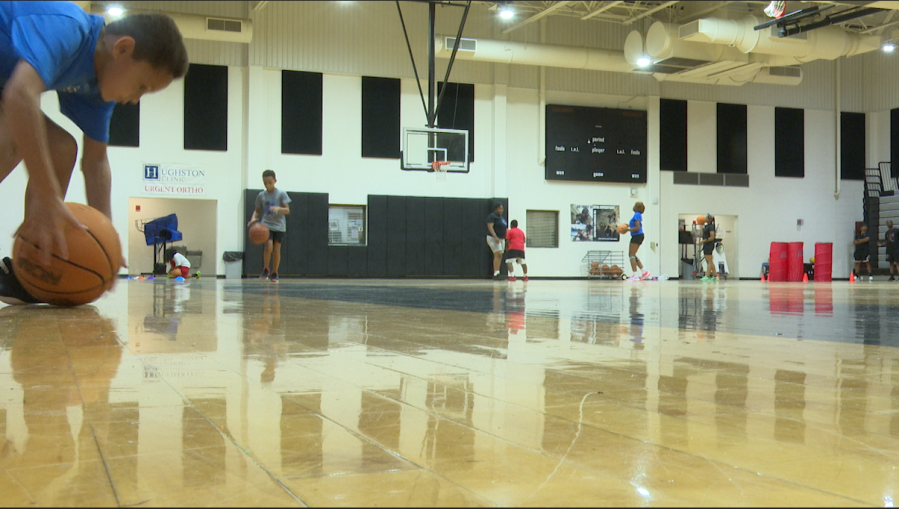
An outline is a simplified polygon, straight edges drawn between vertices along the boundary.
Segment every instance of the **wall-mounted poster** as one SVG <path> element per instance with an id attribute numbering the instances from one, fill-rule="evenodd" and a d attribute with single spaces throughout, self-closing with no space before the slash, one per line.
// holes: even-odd
<path id="1" fill-rule="evenodd" d="M 618 241 L 620 236 L 617 228 L 619 221 L 619 206 L 594 206 L 593 210 L 595 230 L 594 235 L 594 240 L 599 241 Z"/>
<path id="2" fill-rule="evenodd" d="M 593 206 L 589 205 L 577 205 L 571 204 L 571 241 L 593 241 Z"/>
<path id="3" fill-rule="evenodd" d="M 572 204 L 570 209 L 571 217 L 571 241 L 618 241 L 620 236 L 617 230 L 619 218 L 619 206 L 585 205 L 578 205 Z"/>

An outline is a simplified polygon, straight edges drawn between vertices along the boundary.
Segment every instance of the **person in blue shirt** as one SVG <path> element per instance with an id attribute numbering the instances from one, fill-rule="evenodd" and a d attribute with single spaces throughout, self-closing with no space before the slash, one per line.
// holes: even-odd
<path id="1" fill-rule="evenodd" d="M 164 14 L 133 14 L 106 25 L 103 17 L 89 14 L 73 2 L 42 1 L 0 2 L 0 177 L 1 182 L 23 160 L 28 173 L 28 183 L 25 194 L 25 218 L 15 234 L 37 246 L 41 252 L 39 263 L 49 265 L 52 252 L 66 260 L 68 253 L 64 232 L 66 226 L 83 228 L 63 203 L 79 150 L 73 136 L 41 112 L 40 95 L 53 89 L 59 97 L 60 111 L 83 131 L 81 168 L 85 179 L 87 203 L 111 218 L 111 174 L 107 153 L 109 124 L 115 103 L 137 103 L 143 95 L 164 89 L 175 79 L 186 75 L 188 59 L 180 32 L 172 19 Z M 16 304 L 36 301 L 22 289 L 12 272 L 11 260 L 6 257 L 0 265 L 0 301 Z"/>
<path id="2" fill-rule="evenodd" d="M 645 205 L 639 201 L 633 206 L 634 215 L 629 222 L 627 231 L 631 232 L 631 238 L 629 246 L 629 259 L 633 272 L 632 276 L 627 279 L 629 281 L 637 281 L 647 279 L 650 275 L 649 271 L 644 270 L 643 265 L 636 254 L 644 239 L 644 234 L 642 222 L 642 214 L 645 210 Z"/>

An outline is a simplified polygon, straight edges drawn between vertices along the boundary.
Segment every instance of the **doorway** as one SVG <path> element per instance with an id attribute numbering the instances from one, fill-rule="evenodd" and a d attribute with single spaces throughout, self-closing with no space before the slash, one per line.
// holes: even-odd
<path id="1" fill-rule="evenodd" d="M 216 277 L 217 263 L 216 257 L 217 219 L 217 200 L 157 198 L 129 197 L 128 271 L 132 274 L 149 274 L 154 272 L 154 248 L 152 244 L 148 246 L 143 232 L 137 228 L 140 223 L 173 214 L 178 217 L 178 230 L 182 233 L 183 239 L 170 244 L 187 250 L 186 256 L 191 264 L 191 272 L 200 271 L 203 276 Z M 168 260 L 158 260 L 168 265 Z"/>
<path id="2" fill-rule="evenodd" d="M 736 253 L 737 249 L 736 237 L 737 233 L 738 215 L 715 214 L 715 218 L 717 229 L 716 235 L 724 249 L 724 256 L 728 278 L 738 279 L 739 270 Z M 690 264 L 684 262 L 684 257 L 692 262 L 694 258 L 694 250 L 692 245 L 681 244 L 678 252 L 680 269 L 679 278 L 684 279 L 692 279 L 692 274 L 688 272 Z M 702 212 L 679 214 L 678 219 L 679 230 L 690 232 L 698 216 L 706 214 Z M 697 226 L 697 235 L 701 237 L 701 227 Z M 719 266 L 722 264 L 719 259 Z"/>

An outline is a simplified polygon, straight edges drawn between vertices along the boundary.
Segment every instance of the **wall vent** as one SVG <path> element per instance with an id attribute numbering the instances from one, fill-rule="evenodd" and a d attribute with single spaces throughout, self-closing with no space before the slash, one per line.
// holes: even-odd
<path id="1" fill-rule="evenodd" d="M 477 40 L 470 38 L 466 38 L 462 37 L 460 40 L 458 51 L 469 51 L 473 52 L 477 51 Z M 455 44 L 456 38 L 454 37 L 445 37 L 445 43 L 444 41 L 445 48 L 449 51 L 451 51 Z"/>
<path id="2" fill-rule="evenodd" d="M 768 68 L 768 72 L 770 76 L 777 76 L 793 78 L 802 78 L 802 72 L 799 66 L 774 66 Z"/>
<path id="3" fill-rule="evenodd" d="M 678 29 L 678 35 L 680 39 L 682 39 L 699 32 L 699 20 L 695 20 L 695 21 L 682 25 Z"/>
<path id="4" fill-rule="evenodd" d="M 206 18 L 206 26 L 207 30 L 241 33 L 242 31 L 242 22 L 240 21 L 216 18 Z"/>

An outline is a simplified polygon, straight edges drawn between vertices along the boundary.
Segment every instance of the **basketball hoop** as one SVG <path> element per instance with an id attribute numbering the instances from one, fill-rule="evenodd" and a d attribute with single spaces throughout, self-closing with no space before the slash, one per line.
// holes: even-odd
<path id="1" fill-rule="evenodd" d="M 785 11 L 786 1 L 772 1 L 769 6 L 764 9 L 765 14 L 770 17 L 779 18 L 783 16 Z"/>
<path id="2" fill-rule="evenodd" d="M 446 166 L 450 164 L 450 161 L 434 161 L 431 163 L 432 171 L 436 173 L 438 183 L 439 182 L 445 182 L 446 180 L 447 170 Z"/>

